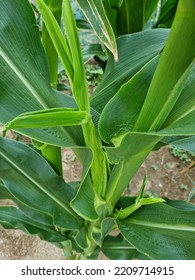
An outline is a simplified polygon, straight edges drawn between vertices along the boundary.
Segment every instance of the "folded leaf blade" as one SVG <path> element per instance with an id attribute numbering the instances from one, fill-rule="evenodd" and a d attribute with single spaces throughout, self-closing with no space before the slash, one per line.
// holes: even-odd
<path id="1" fill-rule="evenodd" d="M 46 127 L 67 126 L 73 126 L 85 124 L 88 121 L 87 118 L 86 112 L 67 108 L 53 108 L 55 109 L 50 109 L 31 112 L 22 114 L 6 124 L 4 125 L 5 129 L 27 128 L 37 128 Z"/>

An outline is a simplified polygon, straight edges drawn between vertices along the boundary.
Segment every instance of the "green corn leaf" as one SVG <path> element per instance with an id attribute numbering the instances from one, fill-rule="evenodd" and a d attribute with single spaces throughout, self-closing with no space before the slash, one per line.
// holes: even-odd
<path id="1" fill-rule="evenodd" d="M 160 135 L 169 136 L 194 136 L 195 134 L 195 128 L 194 124 L 195 116 L 195 110 L 192 111 L 192 112 L 176 122 L 166 127 L 158 132 Z"/>
<path id="2" fill-rule="evenodd" d="M 171 200 L 165 197 L 166 201 L 163 205 L 165 204 L 180 210 L 191 211 L 195 211 L 195 205 L 186 201 L 180 200 Z M 134 204 L 136 197 L 125 196 L 121 196 L 121 197 L 116 205 L 116 209 L 119 210 L 122 208 L 125 208 L 129 206 Z"/>
<path id="3" fill-rule="evenodd" d="M 90 111 L 90 107 L 87 86 L 83 60 L 79 40 L 76 24 L 69 0 L 63 0 L 63 16 L 64 24 L 66 31 L 67 38 L 71 52 L 72 56 L 74 73 L 73 86 L 73 92 L 79 108 L 81 110 L 85 110 L 88 114 Z M 88 147 L 93 151 L 95 160 L 93 160 L 91 168 L 91 172 L 92 180 L 94 185 L 94 189 L 101 195 L 105 192 L 106 180 L 106 171 L 105 160 L 101 145 L 96 131 L 93 122 L 89 121 L 87 124 L 82 126 L 83 133 L 86 145 Z M 98 173 L 104 173 L 101 178 Z M 101 162 L 101 165 L 98 163 Z"/>
<path id="4" fill-rule="evenodd" d="M 81 19 L 79 19 L 75 18 L 76 22 L 76 24 L 79 30 L 80 29 L 87 30 L 88 31 L 92 29 L 90 25 L 87 21 L 87 20 L 79 18 Z"/>
<path id="5" fill-rule="evenodd" d="M 108 158 L 109 162 L 113 163 L 117 163 L 128 159 L 132 156 L 135 156 L 144 151 L 149 151 L 160 141 L 162 137 L 157 134 L 137 133 L 128 133 L 121 139 L 117 138 L 115 143 L 117 147 L 108 147 L 106 146 L 104 147 Z"/>
<path id="6" fill-rule="evenodd" d="M 43 212 L 35 210 L 35 209 L 30 207 L 22 201 L 12 193 L 9 190 L 5 185 L 4 183 L 0 184 L 0 199 L 9 199 L 13 201 L 24 214 L 25 212 L 25 216 L 32 220 L 36 221 L 44 226 L 53 226 L 53 224 L 51 222 L 51 217 L 47 215 Z"/>
<path id="7" fill-rule="evenodd" d="M 182 210 L 191 211 L 195 211 L 195 204 L 193 204 L 189 202 L 181 200 L 171 200 L 166 198 L 166 204 L 178 209 Z"/>
<path id="8" fill-rule="evenodd" d="M 71 206 L 77 214 L 87 220 L 94 221 L 96 221 L 98 218 L 97 211 L 96 213 L 95 206 L 95 202 L 96 194 L 95 192 L 89 176 L 87 176 L 85 180 L 84 179 L 75 197 L 71 202 Z"/>
<path id="9" fill-rule="evenodd" d="M 133 133 L 135 132 L 125 134 L 122 138 L 117 138 L 115 143 L 117 147 L 112 147 L 106 146 L 104 147 L 108 158 L 109 162 L 114 163 L 118 163 L 118 162 L 126 160 L 132 156 L 135 156 L 144 151 L 151 151 L 159 141 L 160 141 L 166 136 L 171 136 L 176 135 L 174 136 L 182 135 L 186 136 L 190 135 L 194 135 L 194 129 L 192 126 L 192 121 L 195 115 L 194 111 L 191 117 L 186 118 L 186 123 L 182 122 L 176 128 L 176 124 L 173 130 L 171 127 L 156 133 Z M 188 141 L 184 138 L 181 143 L 188 145 Z M 193 136 L 189 143 L 193 148 Z M 183 127 L 179 126 L 183 124 Z M 188 124 L 189 121 L 189 126 Z"/>
<path id="10" fill-rule="evenodd" d="M 9 192 L 4 185 L 1 179 L 0 182 L 0 200 L 5 199 L 11 199 L 12 197 Z"/>
<path id="11" fill-rule="evenodd" d="M 195 114 L 195 105 L 193 93 L 195 88 L 194 85 L 194 75 L 193 75 L 195 67 L 194 61 L 187 69 L 180 79 L 178 81 L 171 92 L 168 98 L 162 107 L 159 111 L 159 115 L 153 122 L 152 126 L 155 127 L 157 123 L 161 122 L 168 115 L 167 119 L 164 123 L 162 129 L 152 135 L 165 136 L 190 136 L 195 134 L 194 124 Z M 113 142 L 118 142 L 123 136 L 119 136 L 111 140 Z M 129 130 L 124 128 L 122 127 L 118 133 L 124 132 Z M 133 126 L 131 122 L 128 129 L 131 130 Z M 134 110 L 130 106 L 131 110 L 132 115 Z M 113 101 L 111 99 L 110 103 Z M 175 102 L 177 104 L 174 106 Z M 126 122 L 129 120 L 127 118 Z M 114 133 L 117 135 L 117 132 Z M 130 122 L 131 120 L 129 116 Z M 174 101 L 177 100 L 177 102 Z"/>
<path id="12" fill-rule="evenodd" d="M 107 188 L 106 197 L 106 201 L 114 207 L 117 202 L 132 178 L 135 174 L 150 152 L 163 137 L 157 133 L 156 134 L 142 133 L 127 133 L 122 137 L 117 139 L 114 143 L 117 147 L 110 147 L 106 146 L 104 147 L 108 160 L 111 164 L 115 164 L 111 172 L 108 183 Z"/>
<path id="13" fill-rule="evenodd" d="M 167 143 L 184 150 L 191 152 L 195 152 L 195 136 L 190 136 L 192 137 L 179 137 L 179 139 L 174 139 L 170 138 L 172 139 L 166 138 L 162 139 L 162 143 L 163 142 Z"/>
<path id="14" fill-rule="evenodd" d="M 121 6 L 117 9 L 116 14 L 116 25 L 117 35 L 120 36 L 125 34 L 129 34 L 141 31 L 143 26 L 143 5 L 144 5 L 143 1 L 129 0 L 123 0 L 123 2 Z"/>
<path id="15" fill-rule="evenodd" d="M 191 64 L 186 70 L 170 92 L 169 95 L 164 103 L 162 107 L 159 111 L 158 115 L 153 121 L 150 128 L 150 131 L 152 131 L 157 127 L 166 127 L 166 121 L 165 123 L 163 122 L 167 119 L 170 124 L 174 126 L 174 123 L 181 119 L 184 115 L 184 119 L 188 113 L 189 114 L 194 111 L 195 107 L 195 102 L 189 102 L 183 106 L 182 107 L 182 114 L 180 109 L 179 112 L 180 114 L 176 116 L 172 115 L 171 123 L 168 116 L 177 101 L 181 95 L 183 90 L 184 91 L 183 95 L 185 95 L 185 85 L 186 81 L 189 77 L 192 68 L 193 69 L 195 65 L 195 59 Z"/>
<path id="16" fill-rule="evenodd" d="M 135 247 L 126 241 L 126 239 L 120 234 L 116 236 L 107 236 L 104 241 L 102 246 L 102 250 L 103 252 L 109 259 L 114 260 L 126 260 L 139 259 L 144 260 L 149 259 L 151 259 L 143 254 L 142 254 L 138 251 L 137 251 Z"/>
<path id="17" fill-rule="evenodd" d="M 184 73 L 182 81 L 183 85 L 183 89 L 181 93 L 169 115 L 167 119 L 164 123 L 162 128 L 166 128 L 167 126 L 172 125 L 179 120 L 183 118 L 195 110 L 195 97 L 194 93 L 195 87 L 195 60 L 194 60 L 191 65 L 186 72 L 187 72 L 187 78 L 184 77 L 185 73 Z"/>
<path id="18" fill-rule="evenodd" d="M 109 162 L 115 165 L 112 170 L 110 175 L 107 187 L 106 197 L 106 201 L 114 207 L 117 202 L 132 178 L 135 174 L 150 152 L 154 147 L 154 146 L 163 138 L 157 135 L 127 133 L 123 138 L 120 144 L 116 147 L 105 147 L 106 154 Z"/>
<path id="19" fill-rule="evenodd" d="M 39 235 L 40 238 L 49 242 L 59 243 L 59 244 L 67 239 L 66 237 L 60 234 L 56 231 L 54 227 L 47 227 L 42 224 L 37 223 L 36 221 L 31 219 L 28 217 L 26 217 L 24 213 L 19 209 L 15 207 L 11 207 L 5 206 L 4 207 L 0 207 L 0 223 L 4 228 L 9 229 L 19 229 L 23 231 L 27 234 L 35 235 Z"/>
<path id="20" fill-rule="evenodd" d="M 141 110 L 151 81 L 156 67 L 159 59 L 158 55 L 144 65 L 128 82 L 124 84 L 111 100 L 107 104 L 104 109 L 100 117 L 99 126 L 99 132 L 102 139 L 106 142 L 110 142 L 114 139 L 115 140 L 122 135 L 131 131 L 132 130 Z"/>
<path id="21" fill-rule="evenodd" d="M 190 201 L 194 199 L 195 197 L 195 187 L 193 187 L 189 194 L 188 199 L 188 201 Z"/>
<path id="22" fill-rule="evenodd" d="M 146 174 L 145 176 L 142 185 L 138 194 L 136 198 L 134 203 L 132 205 L 132 203 L 126 207 L 122 209 L 121 209 L 115 214 L 113 215 L 118 219 L 125 219 L 129 216 L 134 212 L 144 205 L 148 205 L 161 202 L 165 202 L 165 200 L 161 198 L 152 197 L 146 198 L 143 197 L 144 193 L 144 190 L 146 185 L 147 179 Z"/>
<path id="23" fill-rule="evenodd" d="M 125 160 L 120 161 L 114 166 L 110 175 L 110 179 L 108 182 L 108 186 L 105 198 L 107 202 L 110 207 L 115 208 L 114 207 L 120 198 L 120 197 L 128 185 L 130 181 L 142 164 L 148 155 L 150 150 L 146 149 L 141 151 L 137 154 L 133 155 L 127 159 Z"/>
<path id="24" fill-rule="evenodd" d="M 88 112 L 89 112 L 90 108 L 89 104 L 88 91 L 85 72 L 83 59 L 80 44 L 77 28 L 76 23 L 70 2 L 69 0 L 63 0 L 62 9 L 63 20 L 66 33 L 66 35 L 72 59 L 72 64 L 74 71 L 72 90 L 80 110 L 84 110 Z"/>
<path id="25" fill-rule="evenodd" d="M 157 6 L 159 1 L 157 0 L 145 0 L 143 6 L 143 26 L 144 28 L 146 24 L 152 15 L 154 11 L 156 11 Z"/>
<path id="26" fill-rule="evenodd" d="M 145 205 L 149 205 L 152 204 L 165 202 L 165 200 L 161 198 L 151 197 L 147 198 L 141 198 L 137 203 L 136 200 L 134 204 L 129 206 L 126 208 L 119 210 L 116 214 L 116 218 L 122 220 L 126 219 L 129 216 L 134 212 L 138 210 L 141 207 Z"/>
<path id="27" fill-rule="evenodd" d="M 149 18 L 156 7 L 158 2 L 158 0 L 147 0 L 143 1 L 131 0 L 123 0 L 123 4 L 117 9 L 117 13 L 116 18 L 118 35 L 129 34 L 143 30 L 144 27 Z"/>
<path id="28" fill-rule="evenodd" d="M 91 105 L 96 111 L 101 112 L 110 99 L 116 94 L 123 85 L 127 82 L 149 61 L 154 57 L 159 54 L 163 47 L 169 34 L 169 30 L 163 29 L 156 30 L 149 30 L 137 33 L 130 35 L 124 35 L 117 39 L 118 52 L 119 56 L 119 61 L 115 62 L 112 56 L 109 57 L 106 69 L 104 74 L 103 79 L 96 89 L 94 93 L 91 97 Z"/>
<path id="29" fill-rule="evenodd" d="M 69 47 L 67 42 L 61 31 L 59 26 L 54 16 L 49 8 L 44 2 L 43 0 L 37 0 L 38 7 L 41 13 L 43 20 L 51 39 L 56 50 L 58 54 L 68 76 L 71 83 L 73 80 L 73 72 L 72 59 Z"/>
<path id="30" fill-rule="evenodd" d="M 70 207 L 69 203 L 76 193 L 68 184 L 64 183 L 63 179 L 57 175 L 44 158 L 43 158 L 35 151 L 24 144 L 11 140 L 0 138 L 0 177 L 8 191 L 22 204 L 34 211 L 36 215 L 40 214 L 45 216 L 48 222 L 53 225 L 67 229 L 73 229 L 78 230 L 82 223 L 81 219 L 76 215 Z"/>
<path id="31" fill-rule="evenodd" d="M 41 43 L 39 32 L 34 15 L 33 11 L 28 1 L 13 1 L 9 0 L 5 2 L 0 0 L 1 19 L 0 26 L 0 42 L 1 48 L 0 65 L 1 63 L 0 72 L 0 122 L 3 124 L 10 121 L 19 115 L 23 113 L 61 106 L 62 94 L 53 91 L 50 85 L 49 75 L 46 58 Z M 53 145 L 71 147 L 84 144 L 82 136 L 82 132 L 78 129 L 67 128 L 55 127 L 57 128 L 31 129 L 17 129 L 18 132 L 41 142 Z M 69 107 L 78 108 L 72 101 L 70 103 L 70 98 L 63 96 L 63 107 Z"/>
<path id="32" fill-rule="evenodd" d="M 170 1 L 165 1 L 165 3 L 163 3 L 160 9 L 160 13 L 157 22 L 156 22 L 154 27 L 163 27 L 170 28 L 174 19 L 175 14 L 178 2 L 178 0 L 168 0 Z"/>
<path id="33" fill-rule="evenodd" d="M 0 42 L 1 47 L 0 51 L 1 59 L 1 85 L 3 92 L 11 86 L 8 84 L 16 79 L 21 82 L 26 91 L 29 91 L 34 98 L 39 107 L 46 108 L 51 104 L 55 104 L 54 98 L 52 97 L 51 90 L 49 86 L 49 74 L 47 69 L 45 66 L 46 62 L 43 49 L 40 43 L 38 29 L 36 25 L 34 16 L 31 8 L 27 1 L 23 1 L 22 6 L 20 1 L 15 1 L 11 3 L 13 1 L 7 1 L 5 6 L 5 2 L 1 1 L 2 18 L 0 27 L 1 31 Z M 26 22 L 26 32 L 23 33 L 23 23 Z M 35 64 L 36 58 L 39 62 L 39 65 Z M 16 87 L 11 84 L 15 91 Z M 17 87 L 18 91 L 22 88 L 21 87 Z M 15 44 L 14 45 L 14 40 L 19 43 Z M 21 14 L 23 14 L 23 17 L 21 21 Z M 37 44 L 33 44 L 33 42 L 37 42 Z M 40 54 L 43 58 L 39 58 Z M 31 62 L 31 67 L 28 66 Z M 24 15 L 22 12 L 25 10 Z"/>
<path id="34" fill-rule="evenodd" d="M 80 183 L 80 187 L 78 190 L 77 194 L 71 202 L 71 206 L 74 210 L 77 213 L 82 217 L 88 220 L 92 221 L 96 221 L 98 218 L 98 213 L 97 209 L 99 205 L 98 204 L 98 203 L 102 204 L 102 199 L 99 196 L 94 188 L 89 171 L 91 167 L 94 157 L 93 153 L 91 149 L 87 149 L 77 148 L 76 151 L 78 157 L 83 167 L 82 174 L 81 182 Z M 104 205 L 106 201 L 103 201 Z"/>
<path id="35" fill-rule="evenodd" d="M 103 5 L 102 0 L 96 0 L 92 1 L 88 0 L 77 0 L 77 1 L 86 17 L 89 22 L 100 39 L 105 45 L 112 53 L 116 62 L 117 58 L 118 59 L 117 47 L 114 33 L 107 16 Z"/>
<path id="36" fill-rule="evenodd" d="M 105 238 L 108 234 L 112 230 L 115 225 L 115 220 L 112 218 L 111 217 L 107 217 L 102 220 L 100 227 L 98 226 L 94 227 L 92 232 L 92 236 L 94 240 L 98 246 L 102 247 L 102 244 Z"/>
<path id="37" fill-rule="evenodd" d="M 20 115 L 11 121 L 5 124 L 5 129 L 26 128 L 52 127 L 59 126 L 70 126 L 81 125 L 87 122 L 86 112 L 75 110 L 71 108 L 52 108 L 54 109 L 50 109 L 37 111 L 25 113 Z"/>
<path id="38" fill-rule="evenodd" d="M 127 241 L 131 243 L 138 250 L 153 259 L 162 260 L 166 259 L 167 260 L 193 260 L 195 257 L 195 211 L 190 211 L 180 210 L 164 204 L 155 204 L 146 206 L 133 213 L 129 218 L 123 221 L 117 221 L 117 224 L 121 233 Z"/>
<path id="39" fill-rule="evenodd" d="M 58 55 L 52 41 L 50 36 L 44 23 L 43 21 L 42 26 L 42 32 L 41 36 L 42 38 L 42 42 L 47 58 L 50 75 L 50 81 L 51 85 L 53 88 L 57 88 L 57 84 L 58 64 Z M 58 1 L 52 0 L 54 1 L 46 1 L 44 2 L 48 5 L 56 20 L 59 24 L 60 26 L 61 18 L 61 12 L 62 0 L 56 0 Z"/>
<path id="40" fill-rule="evenodd" d="M 80 248 L 84 249 L 84 250 L 88 248 L 89 244 L 87 236 L 87 231 L 86 227 L 84 227 L 76 234 L 74 240 L 75 238 L 76 243 Z"/>
<path id="41" fill-rule="evenodd" d="M 82 49 L 83 58 L 85 63 L 90 59 L 94 57 L 96 57 L 100 59 L 101 61 L 105 61 L 109 58 L 108 57 L 106 53 L 103 49 L 101 45 L 99 44 L 90 44 L 86 46 Z"/>
<path id="42" fill-rule="evenodd" d="M 171 31 L 165 47 L 163 51 L 156 71 L 150 86 L 145 102 L 133 131 L 156 131 L 160 129 L 167 118 L 170 112 L 175 104 L 181 93 L 183 83 L 189 74 L 189 72 L 193 66 L 193 62 L 195 55 L 195 16 L 194 18 L 195 8 L 193 1 L 189 0 L 181 0 L 179 2 L 177 11 Z M 155 107 L 152 105 L 155 104 Z"/>
<path id="43" fill-rule="evenodd" d="M 121 6 L 123 2 L 123 0 L 107 0 L 107 1 L 112 8 L 116 8 Z"/>

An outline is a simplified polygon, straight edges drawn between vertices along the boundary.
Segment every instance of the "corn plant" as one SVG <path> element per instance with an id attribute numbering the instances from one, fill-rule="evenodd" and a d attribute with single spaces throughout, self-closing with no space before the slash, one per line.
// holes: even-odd
<path id="1" fill-rule="evenodd" d="M 20 229 L 31 235 L 38 234 L 41 238 L 62 248 L 67 259 L 97 259 L 101 251 L 110 259 L 195 259 L 195 206 L 189 202 L 174 200 L 167 198 L 145 197 L 144 190 L 147 180 L 146 175 L 136 197 L 124 196 L 124 192 L 130 181 L 150 152 L 168 144 L 193 152 L 195 148 L 195 74 L 195 0 L 179 0 L 175 17 L 171 29 L 150 29 L 117 37 L 111 22 L 114 2 L 119 6 L 129 1 L 101 1 L 77 0 L 89 23 L 109 52 L 108 62 L 102 80 L 91 97 L 89 97 L 82 52 L 75 17 L 69 0 L 37 0 L 36 3 L 41 16 L 41 25 L 37 25 L 34 11 L 27 0 L 0 0 L 1 19 L 0 24 L 0 51 L 1 55 L 0 80 L 0 121 L 3 126 L 3 135 L 0 139 L 0 199 L 11 199 L 17 206 L 0 206 L 0 223 L 6 228 Z M 63 178 L 61 152 L 61 147 L 68 147 L 73 149 L 82 166 L 82 175 L 79 182 L 66 182 Z M 58 59 L 60 60 L 68 77 L 73 97 L 57 91 Z M 29 143 L 7 139 L 7 130 L 12 130 L 31 139 Z M 145 19 L 154 11 L 157 1 L 146 1 Z M 131 4 L 130 11 L 135 12 Z"/>

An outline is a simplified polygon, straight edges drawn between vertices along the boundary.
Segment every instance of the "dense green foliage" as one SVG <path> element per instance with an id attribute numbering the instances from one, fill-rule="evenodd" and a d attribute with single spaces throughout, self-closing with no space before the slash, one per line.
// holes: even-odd
<path id="1" fill-rule="evenodd" d="M 144 193 L 147 177 L 143 178 L 143 182 L 137 197 L 123 197 L 124 191 L 132 178 L 151 151 L 169 143 L 174 146 L 191 152 L 195 152 L 195 22 L 195 0 L 165 1 L 106 0 L 102 1 L 77 0 L 80 7 L 79 13 L 73 13 L 74 1 L 64 0 L 36 0 L 36 6 L 31 6 L 28 0 L 0 0 L 1 19 L 0 26 L 0 122 L 3 126 L 4 137 L 0 137 L 0 199 L 12 199 L 18 207 L 0 206 L 0 223 L 6 228 L 18 228 L 30 234 L 38 234 L 43 239 L 62 247 L 68 259 L 96 259 L 101 251 L 111 259 L 195 259 L 195 205 L 184 201 L 172 201 L 167 198 L 144 197 Z M 79 182 L 65 182 L 62 175 L 61 147 L 71 147 L 82 164 L 82 176 Z M 89 96 L 84 61 L 93 56 L 105 67 L 102 79 L 90 98 Z M 71 88 L 71 94 L 67 95 L 57 90 L 58 58 L 63 66 Z M 82 49 L 80 42 L 78 28 L 93 29 L 100 41 Z M 6 136 L 6 131 L 11 129 L 32 139 L 31 144 L 10 140 Z M 118 229 L 118 236 L 113 236 L 112 231 Z"/>

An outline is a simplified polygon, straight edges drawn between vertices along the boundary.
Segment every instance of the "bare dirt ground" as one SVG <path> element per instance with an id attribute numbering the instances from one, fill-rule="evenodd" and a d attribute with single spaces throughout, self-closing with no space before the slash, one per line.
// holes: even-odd
<path id="1" fill-rule="evenodd" d="M 187 200 L 189 194 L 195 183 L 195 175 L 194 168 L 189 168 L 190 164 L 180 160 L 172 155 L 169 148 L 165 147 L 156 152 L 152 152 L 141 167 L 139 171 L 131 182 L 125 193 L 127 195 L 134 195 L 138 192 L 143 180 L 144 174 L 147 173 L 148 179 L 145 193 L 149 196 L 153 194 L 159 196 L 168 197 L 172 199 L 182 199 Z M 19 230 L 6 230 L 2 227 L 0 227 L 0 260 L 17 260 L 22 259 L 47 260 L 64 259 L 63 251 L 53 245 L 41 240 L 36 236 L 29 236 Z M 81 172 L 80 164 L 70 149 L 63 149 L 62 152 L 64 177 L 67 181 L 74 180 L 79 180 Z M 0 205 L 4 205 L 11 202 L 7 201 L 1 201 Z"/>

